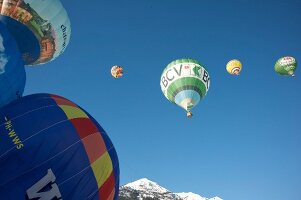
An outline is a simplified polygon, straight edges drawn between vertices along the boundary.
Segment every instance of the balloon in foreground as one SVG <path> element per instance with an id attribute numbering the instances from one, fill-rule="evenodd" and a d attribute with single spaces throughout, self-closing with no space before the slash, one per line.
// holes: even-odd
<path id="1" fill-rule="evenodd" d="M 288 56 L 284 57 L 283 57 L 279 59 L 278 59 L 274 67 L 276 72 L 281 75 L 294 76 L 295 76 L 294 73 L 297 67 L 297 62 L 295 58 Z"/>
<path id="2" fill-rule="evenodd" d="M 239 75 L 242 69 L 242 65 L 240 61 L 236 59 L 232 59 L 234 60 L 229 61 L 226 66 L 226 68 L 228 72 L 229 73 L 233 75 Z"/>
<path id="3" fill-rule="evenodd" d="M 78 106 L 65 98 L 59 96 L 48 94 L 33 94 L 35 95 L 26 96 L 7 105 L 0 110 L 0 170 L 1 174 L 0 179 L 0 195 L 1 199 L 21 200 L 34 200 L 38 199 L 43 200 L 61 199 L 70 200 L 96 199 L 105 200 L 117 200 L 119 184 L 119 167 L 117 155 L 113 145 L 105 131 L 102 128 L 88 113 Z"/>
<path id="4" fill-rule="evenodd" d="M 26 75 L 22 58 L 18 48 L 14 39 L 13 39 L 3 23 L 0 22 L 0 107 L 22 96 L 24 90 L 26 79 Z"/>
<path id="5" fill-rule="evenodd" d="M 123 76 L 123 68 L 119 66 L 116 65 L 112 67 L 111 70 L 111 74 L 114 78 L 118 78 L 122 76 Z"/>
<path id="6" fill-rule="evenodd" d="M 191 59 L 179 59 L 170 63 L 164 70 L 161 76 L 160 86 L 163 93 L 168 100 L 174 103 L 183 108 L 187 111 L 187 117 L 192 117 L 191 109 L 198 104 L 199 101 L 206 95 L 210 85 L 210 79 L 209 74 L 202 64 L 195 60 Z"/>
<path id="7" fill-rule="evenodd" d="M 71 31 L 69 18 L 66 11 L 59 0 L 0 0 L 0 21 L 4 22 L 16 40 L 26 65 L 32 65 L 45 63 L 54 59 L 63 53 L 69 42 Z"/>

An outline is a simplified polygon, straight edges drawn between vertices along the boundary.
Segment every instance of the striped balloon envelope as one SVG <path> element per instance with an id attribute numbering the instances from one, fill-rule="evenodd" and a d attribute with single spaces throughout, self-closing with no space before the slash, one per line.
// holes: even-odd
<path id="1" fill-rule="evenodd" d="M 16 42 L 7 29 L 4 24 L 0 22 L 0 107 L 5 105 L 14 100 L 21 97 L 23 93 L 25 85 L 26 79 L 26 75 L 24 67 L 24 63 L 21 57 L 21 55 L 16 43 Z"/>
<path id="2" fill-rule="evenodd" d="M 24 199 L 31 200 L 50 200 L 54 199 L 77 200 L 91 199 L 96 200 L 117 200 L 119 188 L 119 167 L 118 158 L 114 146 L 106 133 L 98 123 L 84 110 L 72 102 L 62 97 L 49 94 L 35 94 L 24 97 L 9 104 L 0 110 L 0 186 L 0 199 L 7 200 L 20 200 Z"/>
<path id="3" fill-rule="evenodd" d="M 166 65 L 167 66 L 163 71 L 160 82 L 161 89 L 166 98 L 173 103 L 174 103 L 181 107 L 187 111 L 187 117 L 192 117 L 191 109 L 196 106 L 199 102 L 207 93 L 209 89 L 210 83 L 210 79 L 209 74 L 202 64 L 196 60 L 192 59 L 178 59 Z"/>

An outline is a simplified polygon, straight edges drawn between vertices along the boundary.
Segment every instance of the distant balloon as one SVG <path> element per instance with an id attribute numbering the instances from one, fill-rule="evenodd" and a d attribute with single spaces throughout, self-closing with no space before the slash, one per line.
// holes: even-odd
<path id="1" fill-rule="evenodd" d="M 168 64 L 164 70 L 161 76 L 160 86 L 163 93 L 168 100 L 176 104 L 181 107 L 187 111 L 187 117 L 191 117 L 192 115 L 191 109 L 196 106 L 199 102 L 207 93 L 209 89 L 210 83 L 210 79 L 209 74 L 202 64 L 195 60 L 191 59 L 178 59 Z"/>
<path id="2" fill-rule="evenodd" d="M 106 133 L 93 117 L 81 108 L 72 102 L 62 97 L 49 94 L 34 94 L 20 99 L 11 103 L 0 109 L 0 170 L 1 174 L 0 179 L 0 195 L 1 199 L 21 200 L 50 200 L 54 199 L 77 200 L 89 199 L 98 200 L 117 200 L 119 188 L 119 167 L 117 155 L 114 146 Z"/>
<path id="3" fill-rule="evenodd" d="M 242 65 L 240 61 L 236 59 L 232 59 L 234 60 L 229 61 L 226 66 L 226 68 L 228 72 L 229 73 L 233 75 L 239 75 L 242 69 Z"/>
<path id="4" fill-rule="evenodd" d="M 290 56 L 285 56 L 287 57 L 283 57 L 279 59 L 278 59 L 274 67 L 276 72 L 281 75 L 291 76 L 295 76 L 295 74 L 294 73 L 297 67 L 297 62 L 295 58 Z"/>
<path id="5" fill-rule="evenodd" d="M 112 67 L 111 70 L 111 74 L 114 78 L 118 78 L 122 76 L 123 76 L 123 68 L 119 66 L 116 65 Z"/>
<path id="6" fill-rule="evenodd" d="M 10 34 L 3 23 L 0 22 L 0 107 L 1 107 L 10 102 L 22 96 L 24 90 L 26 79 L 26 75 L 22 58 L 18 48 L 14 39 Z"/>
<path id="7" fill-rule="evenodd" d="M 63 53 L 69 42 L 71 31 L 69 18 L 66 11 L 59 0 L 0 0 L 0 21 L 4 22 L 13 36 L 14 36 L 21 52 L 26 65 L 32 65 L 45 63 L 54 59 Z"/>

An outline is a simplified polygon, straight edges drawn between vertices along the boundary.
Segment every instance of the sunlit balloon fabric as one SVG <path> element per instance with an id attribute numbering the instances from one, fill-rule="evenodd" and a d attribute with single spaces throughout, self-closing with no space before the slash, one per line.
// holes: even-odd
<path id="1" fill-rule="evenodd" d="M 119 66 L 116 65 L 112 67 L 111 70 L 111 74 L 114 78 L 118 78 L 122 76 L 123 76 L 123 68 Z"/>
<path id="2" fill-rule="evenodd" d="M 45 63 L 57 57 L 63 53 L 69 42 L 71 31 L 69 18 L 66 11 L 59 0 L 0 0 L 0 20 L 4 22 L 16 40 L 26 65 L 32 65 Z"/>
<path id="3" fill-rule="evenodd" d="M 210 85 L 210 79 L 209 74 L 202 64 L 195 60 L 191 59 L 179 59 L 170 63 L 164 70 L 161 76 L 160 86 L 163 93 L 168 100 L 178 105 L 187 111 L 187 116 L 191 118 L 191 109 L 198 104 L 199 101 L 206 95 Z"/>
<path id="4" fill-rule="evenodd" d="M 276 72 L 281 75 L 291 76 L 295 76 L 295 74 L 294 73 L 297 67 L 297 62 L 295 58 L 290 56 L 286 56 L 277 60 L 277 61 L 274 67 Z"/>
<path id="5" fill-rule="evenodd" d="M 240 61 L 236 59 L 232 59 L 234 60 L 229 61 L 226 66 L 226 68 L 228 72 L 229 73 L 233 75 L 239 75 L 242 69 L 242 65 Z"/>
<path id="6" fill-rule="evenodd" d="M 4 24 L 0 22 L 0 107 L 22 96 L 25 86 L 26 76 L 24 67 L 24 63 L 21 57 L 21 55 L 15 41 L 11 36 Z"/>
<path id="7" fill-rule="evenodd" d="M 107 134 L 97 122 L 89 114 L 72 102 L 62 97 L 48 94 L 34 94 L 20 99 L 11 103 L 0 110 L 0 170 L 1 174 L 0 179 L 0 199 L 19 200 L 25 199 L 34 200 L 38 199 L 49 200 L 55 199 L 76 200 L 90 199 L 97 200 L 117 200 L 119 184 L 119 167 L 117 155 L 114 147 Z"/>

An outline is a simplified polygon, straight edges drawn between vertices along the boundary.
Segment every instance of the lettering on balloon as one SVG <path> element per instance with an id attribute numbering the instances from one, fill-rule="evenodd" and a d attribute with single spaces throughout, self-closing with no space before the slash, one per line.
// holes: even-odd
<path id="1" fill-rule="evenodd" d="M 198 65 L 188 63 L 184 63 L 184 64 L 175 65 L 175 66 L 165 71 L 161 78 L 161 88 L 164 90 L 174 81 L 180 78 L 185 77 L 196 77 L 200 80 L 206 84 L 207 90 L 209 89 L 210 82 L 210 78 L 208 72 L 202 67 Z"/>
<path id="2" fill-rule="evenodd" d="M 204 70 L 203 76 L 202 79 L 206 84 L 206 88 L 208 89 L 209 88 L 210 78 L 208 72 Z"/>
<path id="3" fill-rule="evenodd" d="M 62 51 L 61 49 L 60 53 L 61 55 L 66 47 L 67 43 L 67 39 L 68 35 L 67 37 L 67 30 L 66 32 L 67 28 L 65 25 L 61 25 L 61 29 L 63 34 L 63 40 Z"/>
<path id="4" fill-rule="evenodd" d="M 29 199 L 30 200 L 54 200 L 52 199 L 62 200 L 60 191 L 59 190 L 58 186 L 55 182 L 56 178 L 54 174 L 51 169 L 48 169 L 46 175 L 36 183 L 27 190 L 26 192 Z M 44 189 L 47 188 L 48 190 Z"/>
<path id="5" fill-rule="evenodd" d="M 285 57 L 283 58 L 279 61 L 280 65 L 290 65 L 295 63 L 295 59 L 292 57 Z"/>
<path id="6" fill-rule="evenodd" d="M 7 130 L 7 134 L 9 138 L 11 138 L 12 143 L 16 146 L 17 149 L 20 149 L 24 147 L 24 145 L 18 135 L 15 131 L 13 127 L 12 121 L 10 120 L 6 117 L 5 118 L 5 129 Z"/>

